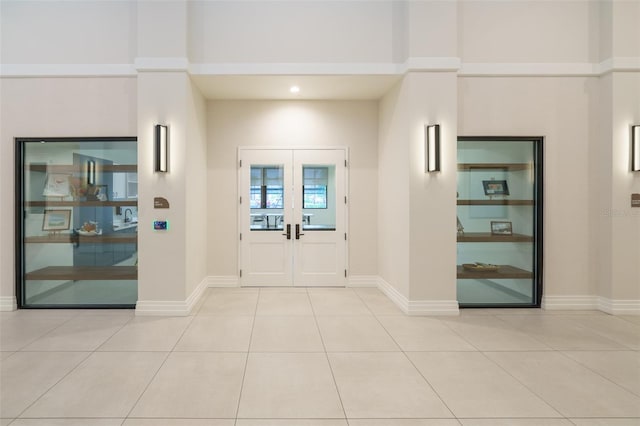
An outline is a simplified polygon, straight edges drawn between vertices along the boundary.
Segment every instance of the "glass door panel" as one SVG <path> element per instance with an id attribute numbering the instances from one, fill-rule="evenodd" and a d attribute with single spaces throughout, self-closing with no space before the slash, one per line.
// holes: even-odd
<path id="1" fill-rule="evenodd" d="M 135 138 L 52 138 L 48 139 L 18 139 L 17 157 L 20 191 L 17 195 L 22 214 L 18 221 L 21 248 L 18 253 L 18 292 L 20 307 L 134 307 L 137 299 L 137 197 L 122 197 L 127 191 L 127 186 L 137 195 L 137 182 L 127 182 L 123 176 L 137 173 L 137 144 Z"/>
<path id="2" fill-rule="evenodd" d="M 250 227 L 251 231 L 280 231 L 284 229 L 283 217 L 284 211 L 284 165 L 279 164 L 275 165 L 251 165 L 250 168 Z"/>
<path id="3" fill-rule="evenodd" d="M 330 231 L 335 231 L 336 227 L 336 175 L 335 170 L 336 166 L 332 164 L 324 165 L 302 165 L 302 214 L 301 221 L 303 230 Z"/>
<path id="4" fill-rule="evenodd" d="M 458 194 L 457 209 L 458 221 L 457 288 L 458 300 L 461 307 L 498 307 L 539 306 L 541 294 L 541 271 L 542 189 L 541 182 L 542 138 L 483 138 L 461 137 L 458 141 Z"/>

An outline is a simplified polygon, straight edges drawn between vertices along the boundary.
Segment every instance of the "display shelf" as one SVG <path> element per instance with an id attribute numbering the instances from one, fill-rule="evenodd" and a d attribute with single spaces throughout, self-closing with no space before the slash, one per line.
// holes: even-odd
<path id="1" fill-rule="evenodd" d="M 51 200 L 39 201 L 28 201 L 24 202 L 24 207 L 116 207 L 137 206 L 137 199 L 125 201 L 81 201 L 77 200 L 71 201 L 55 201 Z"/>
<path id="2" fill-rule="evenodd" d="M 458 171 L 491 170 L 519 171 L 532 169 L 532 165 L 529 163 L 458 163 Z"/>
<path id="3" fill-rule="evenodd" d="M 85 236 L 69 234 L 62 234 L 47 236 L 38 236 L 26 237 L 24 240 L 25 243 L 44 243 L 42 244 L 57 243 L 61 244 L 68 243 L 94 243 L 103 244 L 126 243 L 137 243 L 137 234 L 133 233 L 123 233 L 121 234 L 115 233 L 111 234 L 94 236 Z"/>
<path id="4" fill-rule="evenodd" d="M 457 265 L 457 278 L 460 279 L 533 279 L 533 273 L 510 265 L 499 265 L 499 269 L 496 271 L 486 272 L 465 270 L 462 265 Z"/>
<path id="5" fill-rule="evenodd" d="M 79 165 L 39 164 L 28 164 L 24 168 L 29 171 L 34 171 L 52 173 L 83 173 L 86 171 L 83 166 Z M 105 164 L 100 166 L 100 172 L 137 172 L 138 166 L 136 165 L 127 165 Z"/>
<path id="6" fill-rule="evenodd" d="M 480 243 L 485 242 L 493 243 L 500 242 L 529 242 L 529 243 L 534 241 L 533 236 L 525 235 L 521 234 L 505 235 L 496 235 L 489 233 L 483 233 L 465 232 L 464 234 L 460 234 L 456 237 L 458 242 Z"/>
<path id="7" fill-rule="evenodd" d="M 457 201 L 457 205 L 471 205 L 492 206 L 503 205 L 526 206 L 532 206 L 535 204 L 534 200 L 507 199 L 488 200 L 484 199 L 480 200 L 459 199 Z"/>
<path id="8" fill-rule="evenodd" d="M 74 281 L 81 280 L 137 280 L 138 277 L 137 266 L 49 266 L 25 274 L 25 280 L 70 280 Z"/>

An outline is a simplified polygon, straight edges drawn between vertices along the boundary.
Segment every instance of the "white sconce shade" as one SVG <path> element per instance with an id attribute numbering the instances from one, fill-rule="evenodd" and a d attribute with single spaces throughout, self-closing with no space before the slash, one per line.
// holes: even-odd
<path id="1" fill-rule="evenodd" d="M 155 125 L 155 172 L 168 172 L 168 127 L 164 125 Z"/>
<path id="2" fill-rule="evenodd" d="M 87 184 L 91 186 L 95 185 L 96 181 L 96 164 L 94 160 L 88 160 L 87 163 Z"/>
<path id="3" fill-rule="evenodd" d="M 425 125 L 425 172 L 435 172 L 440 171 L 440 125 Z"/>
<path id="4" fill-rule="evenodd" d="M 631 170 L 635 172 L 640 171 L 640 125 L 632 125 L 631 128 Z"/>

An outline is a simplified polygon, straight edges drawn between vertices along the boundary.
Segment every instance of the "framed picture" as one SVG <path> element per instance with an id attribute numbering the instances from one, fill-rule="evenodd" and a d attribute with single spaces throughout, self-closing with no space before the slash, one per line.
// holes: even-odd
<path id="1" fill-rule="evenodd" d="M 513 235 L 512 226 L 512 222 L 506 221 L 491 221 L 491 235 Z"/>
<path id="2" fill-rule="evenodd" d="M 47 231 L 57 231 L 66 230 L 70 229 L 71 217 L 71 210 L 66 210 L 58 209 L 56 210 L 50 209 L 44 211 L 44 214 L 42 230 Z"/>
<path id="3" fill-rule="evenodd" d="M 47 177 L 44 188 L 43 192 L 43 196 L 48 197 L 65 197 L 71 195 L 70 180 L 71 175 L 67 174 L 60 174 L 52 173 L 47 175 Z"/>
<path id="4" fill-rule="evenodd" d="M 508 185 L 506 180 L 482 180 L 485 195 L 489 196 L 502 195 L 509 195 Z"/>

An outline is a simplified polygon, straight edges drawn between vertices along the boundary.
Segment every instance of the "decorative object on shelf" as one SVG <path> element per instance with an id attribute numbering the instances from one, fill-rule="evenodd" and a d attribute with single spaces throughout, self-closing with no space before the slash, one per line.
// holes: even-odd
<path id="1" fill-rule="evenodd" d="M 155 172 L 168 172 L 168 126 L 159 124 L 155 126 Z"/>
<path id="2" fill-rule="evenodd" d="M 635 193 L 631 194 L 631 207 L 634 208 L 640 208 L 640 193 Z"/>
<path id="3" fill-rule="evenodd" d="M 90 187 L 91 186 L 95 185 L 96 181 L 96 162 L 93 160 L 88 160 L 86 165 L 87 183 Z"/>
<path id="4" fill-rule="evenodd" d="M 435 172 L 440 171 L 440 125 L 437 124 L 433 125 L 425 125 L 425 172 Z"/>
<path id="5" fill-rule="evenodd" d="M 43 196 L 48 197 L 65 197 L 71 195 L 70 179 L 71 175 L 69 174 L 62 174 L 52 173 L 47 175 L 47 176 L 43 192 Z"/>
<path id="6" fill-rule="evenodd" d="M 464 228 L 458 216 L 457 218 L 457 234 L 459 235 L 463 235 L 464 233 Z"/>
<path id="7" fill-rule="evenodd" d="M 55 232 L 70 229 L 71 215 L 71 210 L 67 209 L 46 209 L 44 213 L 42 230 L 47 231 L 53 231 Z"/>
<path id="8" fill-rule="evenodd" d="M 108 185 L 96 185 L 86 189 L 86 197 L 87 201 L 108 201 Z"/>
<path id="9" fill-rule="evenodd" d="M 508 236 L 513 235 L 512 222 L 508 221 L 491 221 L 491 235 L 503 235 Z"/>
<path id="10" fill-rule="evenodd" d="M 97 236 L 102 234 L 102 230 L 97 227 L 97 222 L 91 222 L 86 222 L 76 231 L 82 236 Z"/>
<path id="11" fill-rule="evenodd" d="M 640 171 L 640 125 L 632 125 L 631 128 L 631 170 L 635 172 Z"/>
<path id="12" fill-rule="evenodd" d="M 462 265 L 465 270 L 467 270 L 477 272 L 495 272 L 499 269 L 499 265 L 489 264 L 480 262 L 476 262 L 472 264 L 464 264 Z"/>
<path id="13" fill-rule="evenodd" d="M 485 195 L 489 196 L 504 195 L 509 195 L 509 190 L 508 185 L 506 180 L 483 180 L 482 182 L 484 190 Z"/>

